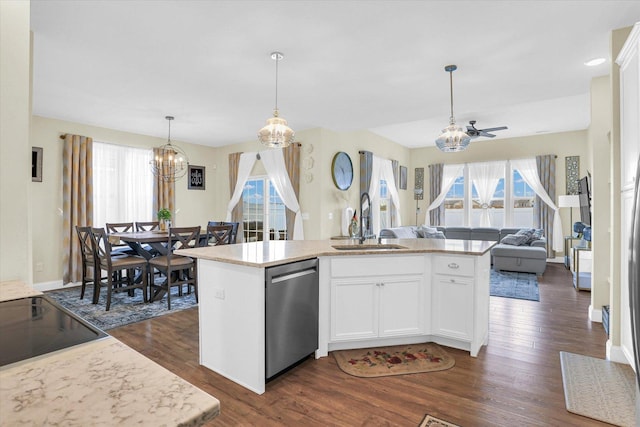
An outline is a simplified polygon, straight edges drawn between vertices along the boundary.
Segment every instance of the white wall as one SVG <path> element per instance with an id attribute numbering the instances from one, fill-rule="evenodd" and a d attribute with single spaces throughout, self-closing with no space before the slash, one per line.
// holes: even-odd
<path id="1" fill-rule="evenodd" d="M 0 2 L 0 281 L 17 279 L 31 284 L 31 231 L 29 216 L 32 211 L 30 207 L 31 155 L 29 136 L 30 104 L 30 3 L 26 1 L 4 1 Z"/>

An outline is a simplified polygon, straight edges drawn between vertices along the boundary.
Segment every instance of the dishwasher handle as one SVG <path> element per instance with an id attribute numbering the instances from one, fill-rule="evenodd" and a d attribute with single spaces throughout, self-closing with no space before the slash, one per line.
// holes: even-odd
<path id="1" fill-rule="evenodd" d="M 311 274 L 315 274 L 317 272 L 316 268 L 311 268 L 305 270 L 291 273 L 276 277 L 274 277 L 271 281 L 272 284 L 274 284 L 285 281 L 304 276 Z"/>

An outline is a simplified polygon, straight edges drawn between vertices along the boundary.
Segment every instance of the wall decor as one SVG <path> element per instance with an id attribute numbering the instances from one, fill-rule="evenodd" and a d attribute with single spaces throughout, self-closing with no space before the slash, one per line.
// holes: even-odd
<path id="1" fill-rule="evenodd" d="M 414 195 L 414 200 L 424 200 L 424 168 L 415 168 L 415 174 Z M 420 191 L 415 191 L 416 190 L 422 190 Z"/>
<path id="2" fill-rule="evenodd" d="M 566 174 L 566 195 L 577 195 L 578 193 L 580 175 L 579 160 L 579 156 L 565 156 Z"/>
<path id="3" fill-rule="evenodd" d="M 32 182 L 42 182 L 42 170 L 43 152 L 43 148 L 39 147 L 32 147 Z"/>
<path id="4" fill-rule="evenodd" d="M 407 167 L 403 166 L 400 166 L 399 171 L 400 169 L 399 180 L 399 189 L 407 190 Z"/>
<path id="5" fill-rule="evenodd" d="M 193 190 L 205 190 L 205 166 L 200 166 L 188 165 L 188 189 Z"/>
<path id="6" fill-rule="evenodd" d="M 331 172 L 334 184 L 339 190 L 347 190 L 351 186 L 353 178 L 353 168 L 351 159 L 347 153 L 343 152 L 339 152 L 334 155 L 331 167 Z"/>

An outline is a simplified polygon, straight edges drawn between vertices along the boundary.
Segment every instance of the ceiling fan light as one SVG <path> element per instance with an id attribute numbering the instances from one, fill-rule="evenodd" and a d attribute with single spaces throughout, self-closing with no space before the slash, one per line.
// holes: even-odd
<path id="1" fill-rule="evenodd" d="M 446 128 L 441 131 L 443 132 L 436 140 L 436 145 L 442 152 L 457 152 L 465 150 L 469 146 L 471 139 L 467 133 L 460 127 L 456 125 L 453 120 L 452 123 Z"/>
<path id="2" fill-rule="evenodd" d="M 265 146 L 271 148 L 283 148 L 288 146 L 294 142 L 295 132 L 290 128 L 289 128 L 285 119 L 278 117 L 278 111 L 275 109 L 273 117 L 267 120 L 267 125 L 262 128 L 258 133 L 258 140 Z"/>

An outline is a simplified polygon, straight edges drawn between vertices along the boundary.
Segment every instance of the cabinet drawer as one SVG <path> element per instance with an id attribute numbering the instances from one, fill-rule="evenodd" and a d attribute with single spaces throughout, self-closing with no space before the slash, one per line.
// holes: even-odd
<path id="1" fill-rule="evenodd" d="M 474 276 L 474 257 L 444 256 L 433 256 L 434 269 L 437 274 L 465 276 Z"/>
<path id="2" fill-rule="evenodd" d="M 331 259 L 331 277 L 362 277 L 375 276 L 417 274 L 424 274 L 425 270 L 425 259 L 423 255 L 397 256 L 390 255 L 388 256 L 372 255 L 370 256 L 346 256 L 336 257 Z"/>

